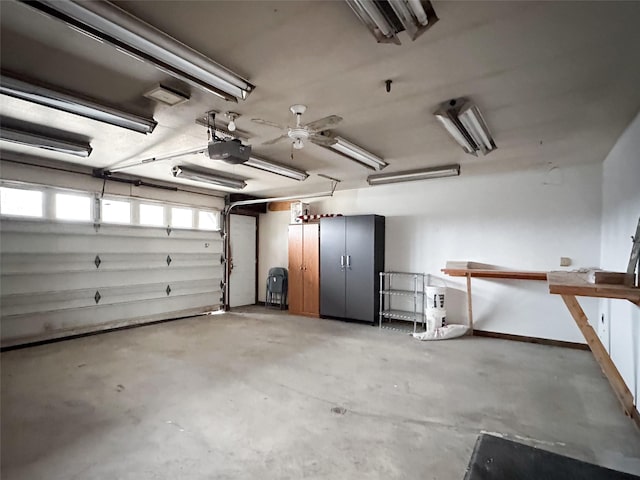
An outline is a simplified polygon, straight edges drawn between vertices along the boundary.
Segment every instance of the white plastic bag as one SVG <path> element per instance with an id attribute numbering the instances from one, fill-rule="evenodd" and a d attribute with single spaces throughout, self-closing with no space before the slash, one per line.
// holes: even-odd
<path id="1" fill-rule="evenodd" d="M 469 329 L 466 325 L 451 324 L 430 331 L 415 333 L 413 333 L 413 337 L 422 341 L 431 340 L 442 340 L 460 337 L 466 334 Z"/>

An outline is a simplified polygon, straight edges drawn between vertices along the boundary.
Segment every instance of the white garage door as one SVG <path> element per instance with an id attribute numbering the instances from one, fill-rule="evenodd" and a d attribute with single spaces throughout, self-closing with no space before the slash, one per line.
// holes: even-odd
<path id="1" fill-rule="evenodd" d="M 2 347 L 129 325 L 180 317 L 218 309 L 221 302 L 221 283 L 223 272 L 221 265 L 222 241 L 218 231 L 125 225 L 59 222 L 3 216 L 0 235 L 1 270 L 0 285 Z"/>

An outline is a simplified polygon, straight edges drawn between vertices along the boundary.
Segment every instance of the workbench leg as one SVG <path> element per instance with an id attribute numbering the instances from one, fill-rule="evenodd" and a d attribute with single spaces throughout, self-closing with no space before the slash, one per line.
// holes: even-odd
<path id="1" fill-rule="evenodd" d="M 468 307 L 468 313 L 469 331 L 469 335 L 473 335 L 473 319 L 472 306 L 471 283 L 471 278 L 470 274 L 467 274 L 466 277 L 467 299 Z"/>
<path id="2" fill-rule="evenodd" d="M 632 419 L 640 429 L 640 418 L 633 402 L 633 396 L 629 390 L 615 365 L 600 340 L 596 333 L 589 323 L 586 315 L 574 295 L 561 295 L 563 300 L 581 331 L 593 354 L 613 389 L 616 396 L 622 405 L 624 413 Z"/>

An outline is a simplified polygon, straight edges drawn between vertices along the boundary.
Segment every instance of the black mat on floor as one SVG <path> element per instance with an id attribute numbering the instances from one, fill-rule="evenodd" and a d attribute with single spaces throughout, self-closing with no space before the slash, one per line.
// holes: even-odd
<path id="1" fill-rule="evenodd" d="M 494 436 L 481 434 L 478 438 L 465 475 L 464 480 L 640 480 L 640 477 L 602 467 Z"/>

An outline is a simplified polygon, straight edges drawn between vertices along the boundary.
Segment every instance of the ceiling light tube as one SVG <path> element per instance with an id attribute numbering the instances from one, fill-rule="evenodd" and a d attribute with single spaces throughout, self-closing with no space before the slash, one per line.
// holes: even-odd
<path id="1" fill-rule="evenodd" d="M 469 134 L 473 139 L 480 149 L 485 155 L 491 151 L 497 148 L 496 145 L 489 132 L 483 117 L 478 107 L 468 102 L 461 108 L 458 114 L 458 118 Z"/>
<path id="2" fill-rule="evenodd" d="M 242 180 L 219 175 L 218 174 L 208 173 L 182 166 L 174 166 L 171 171 L 173 176 L 177 178 L 181 178 L 201 182 L 232 189 L 242 189 L 246 187 L 246 182 Z"/>
<path id="3" fill-rule="evenodd" d="M 329 147 L 343 154 L 351 159 L 360 163 L 369 168 L 376 170 L 382 170 L 388 165 L 384 160 L 347 140 L 339 136 L 331 137 L 338 141 Z"/>
<path id="4" fill-rule="evenodd" d="M 372 0 L 354 0 L 354 4 L 355 3 L 361 7 L 371 19 L 380 31 L 385 37 L 391 37 L 394 33 L 391 26 L 387 20 L 386 20 L 381 12 Z"/>
<path id="5" fill-rule="evenodd" d="M 83 144 L 72 142 L 67 140 L 49 137 L 29 132 L 10 129 L 4 127 L 0 129 L 0 139 L 6 141 L 26 146 L 39 148 L 59 153 L 67 154 L 87 158 L 91 154 L 92 148 L 89 144 Z"/>
<path id="6" fill-rule="evenodd" d="M 420 0 L 408 0 L 408 4 L 413 13 L 420 24 L 424 26 L 428 24 L 428 18 L 424 8 Z M 392 1 L 390 2 L 392 5 L 396 2 Z"/>
<path id="7" fill-rule="evenodd" d="M 37 0 L 27 4 L 36 8 L 123 50 L 132 55 L 143 59 L 175 77 L 197 86 L 228 100 L 245 99 L 254 88 L 249 82 L 209 58 L 107 1 L 91 2 L 72 0 L 61 1 Z"/>
<path id="8" fill-rule="evenodd" d="M 451 164 L 453 165 L 448 165 L 423 169 L 391 173 L 372 175 L 367 178 L 367 182 L 372 186 L 377 185 L 396 183 L 429 179 L 453 176 L 460 176 L 460 164 Z"/>
<path id="9" fill-rule="evenodd" d="M 346 0 L 347 3 L 362 23 L 364 23 L 374 36 L 379 43 L 394 43 L 399 45 L 400 42 L 396 35 L 396 31 L 389 23 L 381 12 L 372 0 Z"/>
<path id="10" fill-rule="evenodd" d="M 408 4 L 403 0 L 399 0 L 395 1 L 391 1 L 390 5 L 396 15 L 400 21 L 411 38 L 414 39 L 418 36 L 419 25 L 417 23 L 415 16 L 409 8 Z"/>
<path id="11" fill-rule="evenodd" d="M 446 112 L 436 112 L 435 115 L 436 118 L 456 141 L 456 142 L 460 144 L 465 152 L 472 155 L 477 156 L 476 151 L 476 145 L 470 142 L 460 130 L 456 124 L 449 116 Z"/>
<path id="12" fill-rule="evenodd" d="M 157 124 L 153 119 L 149 119 L 101 105 L 91 100 L 83 99 L 42 86 L 37 86 L 3 74 L 0 78 L 0 93 L 16 98 L 102 122 L 141 133 L 147 134 L 152 132 Z"/>
<path id="13" fill-rule="evenodd" d="M 269 161 L 253 156 L 251 156 L 244 164 L 244 165 L 271 173 L 280 175 L 299 181 L 304 181 L 309 176 L 307 172 L 291 167 Z"/>

